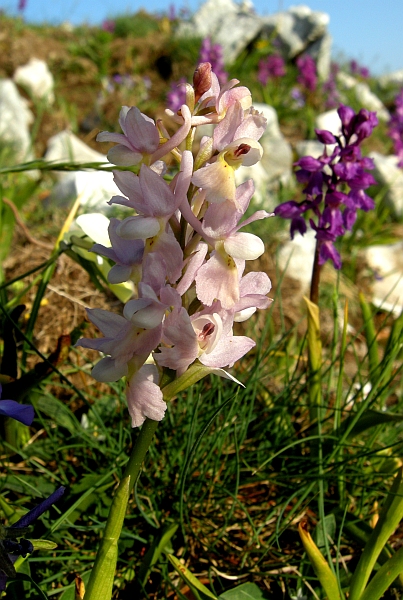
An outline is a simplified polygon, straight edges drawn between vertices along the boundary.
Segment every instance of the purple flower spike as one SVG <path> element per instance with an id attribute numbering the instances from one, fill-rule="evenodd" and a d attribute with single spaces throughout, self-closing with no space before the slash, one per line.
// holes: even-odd
<path id="1" fill-rule="evenodd" d="M 299 73 L 297 80 L 300 85 L 306 90 L 311 92 L 315 90 L 317 85 L 317 80 L 316 65 L 314 59 L 309 55 L 304 55 L 306 56 L 301 56 L 297 59 L 296 63 Z"/>
<path id="2" fill-rule="evenodd" d="M 34 409 L 32 405 L 27 405 L 18 403 L 14 400 L 5 399 L 0 401 L 0 415 L 9 417 L 14 419 L 28 426 L 31 425 L 34 418 Z M 1 399 L 2 387 L 0 383 L 0 397 Z"/>
<path id="3" fill-rule="evenodd" d="M 399 167 L 403 167 L 403 90 L 402 88 L 395 98 L 395 110 L 388 124 L 388 134 L 393 142 L 395 155 L 399 158 L 398 165 Z"/>
<path id="4" fill-rule="evenodd" d="M 316 135 L 318 139 L 318 140 L 324 144 L 332 144 L 336 143 L 336 139 L 334 135 L 330 132 L 325 130 L 315 130 Z"/>
<path id="5" fill-rule="evenodd" d="M 314 218 L 310 218 L 310 225 L 316 233 L 319 249 L 319 265 L 331 259 L 336 269 L 341 269 L 341 258 L 334 245 L 336 239 L 352 228 L 355 222 L 358 208 L 367 211 L 374 208 L 374 201 L 363 191 L 376 182 L 372 175 L 365 170 L 374 168 L 373 160 L 362 157 L 359 144 L 370 135 L 377 122 L 376 113 L 361 109 L 357 114 L 349 106 L 340 105 L 338 112 L 342 125 L 342 134 L 336 137 L 330 131 L 316 130 L 317 139 L 325 145 L 335 144 L 331 155 L 326 148 L 319 158 L 307 156 L 301 158 L 294 164 L 300 168 L 296 173 L 297 181 L 305 186 L 303 190 L 306 197 L 302 202 L 288 201 L 275 208 L 275 215 L 291 219 L 290 235 L 292 239 L 297 230 L 303 235 L 307 229 L 303 214 L 310 210 Z"/>
<path id="6" fill-rule="evenodd" d="M 283 77 L 286 73 L 285 64 L 284 60 L 281 56 L 277 54 L 273 54 L 264 59 L 259 62 L 258 79 L 261 84 L 265 86 L 270 79 L 277 79 Z"/>

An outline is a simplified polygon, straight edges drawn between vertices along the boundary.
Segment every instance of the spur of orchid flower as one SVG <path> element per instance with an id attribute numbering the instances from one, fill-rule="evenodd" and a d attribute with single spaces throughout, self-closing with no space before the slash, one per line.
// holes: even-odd
<path id="1" fill-rule="evenodd" d="M 178 129 L 170 136 L 160 120 L 155 122 L 135 107 L 123 107 L 120 116 L 121 134 L 105 132 L 98 134 L 98 140 L 118 143 L 108 153 L 109 160 L 118 166 L 129 166 L 131 170 L 114 172 L 114 179 L 122 195 L 113 197 L 109 203 L 126 207 L 131 212 L 124 220 L 111 219 L 109 231 L 111 247 L 97 244 L 91 249 L 117 263 L 110 272 L 111 282 L 132 280 L 138 293 L 124 307 L 122 315 L 99 309 L 88 310 L 88 317 L 105 336 L 98 339 L 81 339 L 77 345 L 98 350 L 105 355 L 94 367 L 92 374 L 99 381 L 111 382 L 126 377 L 126 394 L 133 427 L 142 425 L 145 419 L 162 420 L 167 406 L 160 382 L 165 372 L 179 379 L 194 365 L 203 366 L 201 377 L 212 373 L 231 378 L 223 369 L 231 366 L 256 345 L 249 337 L 233 335 L 233 323 L 249 318 L 257 309 L 267 308 L 271 301 L 267 296 L 271 288 L 270 278 L 263 272 L 245 272 L 246 261 L 257 259 L 264 251 L 264 243 L 257 236 L 239 230 L 251 222 L 272 216 L 264 210 L 257 211 L 248 218 L 244 217 L 254 192 L 252 179 L 237 186 L 236 171 L 240 165 L 251 166 L 260 160 L 263 152 L 259 140 L 266 126 L 265 118 L 253 108 L 250 91 L 234 79 L 221 86 L 209 63 L 201 63 L 195 73 L 192 85 L 186 84 L 186 101 L 176 113 L 165 111 Z M 195 148 L 195 128 L 205 124 L 214 125 L 213 136 L 204 136 Z"/>

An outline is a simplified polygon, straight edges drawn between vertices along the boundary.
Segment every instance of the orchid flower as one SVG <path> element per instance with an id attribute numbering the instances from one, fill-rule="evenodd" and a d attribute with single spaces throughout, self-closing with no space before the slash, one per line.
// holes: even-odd
<path id="1" fill-rule="evenodd" d="M 237 186 L 235 172 L 240 165 L 251 166 L 260 161 L 263 151 L 259 141 L 266 125 L 266 118 L 253 108 L 250 91 L 233 80 L 221 86 L 209 63 L 202 63 L 195 72 L 193 86 L 186 84 L 186 101 L 175 114 L 167 110 L 177 128 L 171 137 L 159 120 L 156 124 L 135 108 L 122 110 L 120 120 L 123 134 L 100 133 L 99 139 L 119 143 L 110 153 L 115 164 L 141 164 L 138 176 L 130 171 L 115 171 L 114 179 L 122 195 L 113 197 L 109 202 L 129 208 L 134 212 L 122 220 L 112 219 L 109 226 L 110 246 L 98 243 L 91 249 L 117 263 L 110 271 L 110 279 L 116 282 L 130 279 L 136 282 L 136 295 L 125 304 L 122 315 L 98 309 L 88 310 L 88 316 L 105 337 L 98 339 L 81 339 L 77 345 L 101 351 L 105 355 L 93 368 L 92 374 L 97 380 L 107 382 L 126 377 L 126 396 L 133 427 L 141 426 L 146 419 L 161 420 L 165 413 L 167 396 L 161 384 L 169 368 L 169 378 L 185 380 L 187 371 L 197 372 L 203 364 L 203 376 L 211 372 L 235 380 L 224 368 L 230 368 L 256 344 L 250 337 L 234 335 L 233 323 L 249 318 L 255 311 L 269 307 L 270 278 L 262 272 L 244 274 L 246 261 L 257 259 L 264 251 L 264 243 L 258 236 L 239 230 L 255 221 L 272 216 L 262 209 L 244 218 L 255 189 L 251 180 Z M 203 137 L 198 152 L 193 152 L 193 129 L 206 122 L 216 126 L 211 136 Z M 171 154 L 180 165 L 176 173 L 163 159 Z M 169 173 L 172 177 L 168 184 L 163 177 Z"/>

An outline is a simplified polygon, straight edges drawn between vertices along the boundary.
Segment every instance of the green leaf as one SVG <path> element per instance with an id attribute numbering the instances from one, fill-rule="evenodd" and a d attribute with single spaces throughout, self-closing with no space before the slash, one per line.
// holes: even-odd
<path id="1" fill-rule="evenodd" d="M 336 534 L 336 519 L 335 515 L 331 513 L 325 516 L 324 521 L 324 528 L 321 523 L 323 522 L 319 521 L 315 528 L 314 535 L 314 539 L 319 549 L 326 547 L 326 543 L 324 537 L 324 529 L 326 533 L 327 539 L 335 540 Z"/>
<path id="2" fill-rule="evenodd" d="M 303 519 L 299 525 L 298 529 L 300 537 L 306 552 L 314 570 L 324 590 L 328 600 L 341 600 L 339 588 L 336 577 L 335 576 L 326 560 L 314 542 L 307 529 L 306 523 Z"/>
<path id="3" fill-rule="evenodd" d="M 160 537 L 156 537 L 153 542 L 153 543 L 147 552 L 143 560 L 137 575 L 137 579 L 144 585 L 146 582 L 150 571 L 152 567 L 158 560 L 164 550 L 166 550 L 167 546 L 174 535 L 178 527 L 178 524 L 171 524 L 165 528 Z"/>
<path id="4" fill-rule="evenodd" d="M 379 570 L 372 579 L 361 597 L 364 600 L 379 600 L 397 577 L 401 574 L 403 570 L 402 566 L 403 562 L 403 548 L 400 548 Z"/>
<path id="5" fill-rule="evenodd" d="M 85 594 L 85 600 L 111 600 L 114 579 L 118 554 L 118 542 L 126 512 L 130 489 L 130 477 L 126 477 L 121 481 L 113 499 L 103 538 L 97 553 L 96 558 L 89 582 Z"/>
<path id="6" fill-rule="evenodd" d="M 372 312 L 363 294 L 359 293 L 359 299 L 364 322 L 364 328 L 368 351 L 368 355 L 370 371 L 370 379 L 373 384 L 376 379 L 376 373 L 379 366 L 379 354 L 375 328 Z"/>
<path id="7" fill-rule="evenodd" d="M 58 545 L 52 541 L 40 539 L 30 539 L 29 541 L 33 544 L 34 550 L 54 550 Z"/>
<path id="8" fill-rule="evenodd" d="M 33 406 L 48 416 L 58 425 L 65 428 L 74 436 L 81 428 L 81 425 L 69 408 L 56 398 L 51 396 L 40 396 L 33 399 Z"/>
<path id="9" fill-rule="evenodd" d="M 321 405 L 322 392 L 321 381 L 322 351 L 322 344 L 320 334 L 320 319 L 319 306 L 305 297 L 304 298 L 307 308 L 307 315 L 308 325 L 307 332 L 308 358 L 310 371 L 309 378 L 309 403 L 310 419 L 313 423 L 318 417 L 318 409 Z"/>
<path id="10" fill-rule="evenodd" d="M 245 583 L 225 592 L 218 597 L 218 600 L 264 600 L 268 597 L 264 593 L 256 584 L 252 583 Z"/>
<path id="11" fill-rule="evenodd" d="M 17 575 L 17 579 L 15 580 L 18 584 L 19 581 L 26 582 L 28 582 L 35 590 L 37 592 L 38 596 L 37 595 L 38 600 L 49 600 L 48 596 L 42 591 L 38 584 L 36 584 L 34 580 L 27 574 L 23 573 L 18 573 Z M 7 591 L 7 596 L 8 594 L 8 589 Z"/>
<path id="12" fill-rule="evenodd" d="M 196 383 L 203 378 L 216 370 L 205 366 L 198 362 L 196 362 L 188 368 L 186 372 L 180 377 L 164 387 L 162 390 L 164 400 L 167 402 L 180 393 Z"/>
<path id="13" fill-rule="evenodd" d="M 403 469 L 400 468 L 395 478 L 391 489 L 386 500 L 379 518 L 370 538 L 365 547 L 351 581 L 349 600 L 360 600 L 379 556 L 386 544 L 390 536 L 393 534 L 403 517 Z"/>
<path id="14" fill-rule="evenodd" d="M 184 582 L 189 586 L 197 600 L 217 600 L 217 596 L 215 595 L 194 576 L 174 555 L 166 554 L 169 560 Z"/>
<path id="15" fill-rule="evenodd" d="M 319 308 L 316 303 L 311 302 L 308 298 L 304 297 L 307 308 L 308 326 L 307 337 L 309 353 L 309 361 L 311 369 L 315 372 L 320 370 L 322 363 L 322 344 L 320 336 L 320 319 Z"/>
<path id="16" fill-rule="evenodd" d="M 369 409 L 364 411 L 350 432 L 349 437 L 353 437 L 358 435 L 369 428 L 378 426 L 387 423 L 397 423 L 403 421 L 403 414 L 380 412 Z M 345 420 L 341 429 L 347 430 L 350 422 L 356 417 L 353 415 Z"/>

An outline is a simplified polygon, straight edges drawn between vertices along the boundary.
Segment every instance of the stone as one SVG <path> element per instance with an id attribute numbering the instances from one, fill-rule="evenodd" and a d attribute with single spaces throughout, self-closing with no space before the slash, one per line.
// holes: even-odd
<path id="1" fill-rule="evenodd" d="M 224 62 L 231 64 L 246 49 L 251 42 L 260 39 L 277 40 L 284 58 L 292 59 L 304 52 L 311 54 L 316 61 L 319 75 L 323 80 L 327 79 L 330 71 L 331 51 L 331 38 L 327 31 L 329 16 L 325 13 L 313 11 L 306 6 L 295 6 L 285 11 L 266 16 L 259 16 L 255 13 L 251 2 L 236 3 L 231 0 L 208 0 L 199 9 L 188 22 L 181 23 L 176 32 L 177 37 L 211 37 L 214 43 L 220 43 L 223 49 Z"/>
<path id="2" fill-rule="evenodd" d="M 311 156 L 315 158 L 319 158 L 323 153 L 325 145 L 320 142 L 316 140 L 303 140 L 297 142 L 295 146 L 296 151 L 299 158 L 306 156 Z"/>
<path id="3" fill-rule="evenodd" d="M 368 155 L 374 160 L 375 169 L 372 173 L 377 181 L 381 186 L 385 186 L 385 200 L 395 217 L 400 217 L 403 215 L 403 170 L 398 167 L 399 158 L 393 155 L 386 156 L 376 152 L 372 152 Z"/>
<path id="4" fill-rule="evenodd" d="M 293 240 L 289 240 L 279 249 L 278 256 L 278 265 L 281 271 L 301 284 L 302 293 L 306 293 L 309 289 L 311 284 L 312 273 L 316 244 L 316 231 L 308 230 L 303 236 L 296 232 Z"/>
<path id="5" fill-rule="evenodd" d="M 106 156 L 96 151 L 91 148 L 70 131 L 65 130 L 53 136 L 48 140 L 46 153 L 44 159 L 50 162 L 61 162 L 68 161 L 78 163 L 100 162 L 104 163 L 108 163 Z"/>
<path id="6" fill-rule="evenodd" d="M 263 25 L 260 36 L 271 39 L 275 37 L 280 45 L 281 52 L 286 59 L 292 59 L 305 52 L 310 53 L 317 63 L 319 77 L 327 79 L 330 71 L 331 53 L 331 38 L 327 30 L 330 18 L 326 13 L 313 11 L 306 5 L 292 6 L 288 11 L 276 13 L 262 18 Z"/>
<path id="7" fill-rule="evenodd" d="M 70 201 L 80 196 L 80 204 L 88 209 L 109 212 L 111 208 L 107 203 L 113 195 L 122 195 L 114 182 L 112 172 L 92 170 L 80 170 L 71 172 L 59 171 L 54 172 L 59 181 L 52 192 L 50 200 L 60 205 L 65 205 Z M 47 151 L 44 157 L 46 161 L 58 163 L 66 162 L 81 163 L 99 162 L 111 166 L 106 157 L 88 146 L 72 133 L 68 131 L 63 131 L 49 139 Z"/>
<path id="8" fill-rule="evenodd" d="M 403 84 L 403 69 L 399 70 L 391 73 L 380 76 L 378 79 L 379 84 L 383 87 L 386 87 L 390 85 L 395 85 L 402 86 Z"/>
<path id="9" fill-rule="evenodd" d="M 278 203 L 277 196 L 279 190 L 281 186 L 289 186 L 293 183 L 292 168 L 293 157 L 290 143 L 286 141 L 280 130 L 278 122 L 277 114 L 274 108 L 265 104 L 256 103 L 254 106 L 257 110 L 263 113 L 267 120 L 267 125 L 266 130 L 259 142 L 263 148 L 263 156 L 261 161 L 251 167 L 240 167 L 236 172 L 236 179 L 238 184 L 251 178 L 254 180 L 255 188 L 255 192 L 253 201 L 255 205 L 269 211 L 273 210 Z"/>
<path id="10" fill-rule="evenodd" d="M 330 131 L 334 135 L 341 135 L 341 121 L 336 109 L 333 109 L 320 114 L 316 117 L 315 122 L 315 128 L 317 129 Z"/>
<path id="11" fill-rule="evenodd" d="M 0 79 L 0 139 L 10 144 L 13 153 L 15 153 L 15 162 L 23 162 L 31 160 L 34 158 L 31 148 L 31 141 L 29 127 L 35 118 L 28 107 L 28 103 L 20 94 L 14 82 L 10 79 Z"/>
<path id="12" fill-rule="evenodd" d="M 52 105 L 55 99 L 54 94 L 54 81 L 53 76 L 48 67 L 45 61 L 33 57 L 26 65 L 18 67 L 15 72 L 13 78 L 16 83 L 28 91 L 35 100 L 42 100 Z"/>
<path id="13" fill-rule="evenodd" d="M 403 242 L 399 242 L 391 245 L 379 245 L 368 247 L 365 252 L 365 256 L 368 266 L 374 271 L 374 278 L 372 284 L 372 303 L 377 307 L 388 312 L 392 312 L 396 318 L 402 313 L 403 307 Z"/>
<path id="14" fill-rule="evenodd" d="M 337 81 L 340 87 L 346 90 L 352 90 L 355 94 L 356 99 L 361 105 L 364 108 L 371 111 L 376 111 L 379 120 L 388 121 L 390 117 L 389 112 L 381 101 L 370 89 L 367 83 L 358 81 L 356 78 L 344 72 L 340 71 L 337 75 Z M 342 95 L 342 89 L 340 91 Z"/>
<path id="15" fill-rule="evenodd" d="M 207 0 L 193 16 L 190 21 L 181 23 L 176 33 L 180 37 L 199 37 L 203 38 L 210 37 L 216 43 L 222 44 L 224 62 L 229 63 L 233 62 L 249 43 L 258 36 L 261 26 L 259 17 L 253 12 L 253 8 L 247 4 L 240 5 L 230 0 Z"/>

